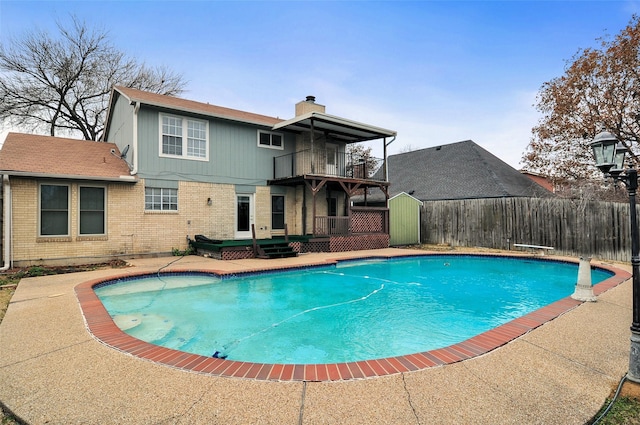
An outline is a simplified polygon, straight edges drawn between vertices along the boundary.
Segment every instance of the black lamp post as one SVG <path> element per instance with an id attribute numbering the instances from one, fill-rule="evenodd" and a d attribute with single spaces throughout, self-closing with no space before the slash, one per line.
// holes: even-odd
<path id="1" fill-rule="evenodd" d="M 632 247 L 631 263 L 632 267 L 633 300 L 633 314 L 631 328 L 631 338 L 628 378 L 632 382 L 640 383 L 640 251 L 640 239 L 637 221 L 636 204 L 636 194 L 638 186 L 638 174 L 636 168 L 623 169 L 626 149 L 612 133 L 605 131 L 601 131 L 590 144 L 594 154 L 596 165 L 605 175 L 623 183 L 627 188 L 630 206 L 630 212 Z"/>

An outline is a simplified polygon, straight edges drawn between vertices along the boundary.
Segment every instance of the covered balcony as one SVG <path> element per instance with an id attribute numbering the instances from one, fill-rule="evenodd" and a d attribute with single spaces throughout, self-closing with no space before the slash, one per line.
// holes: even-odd
<path id="1" fill-rule="evenodd" d="M 381 169 L 383 159 L 340 152 L 334 147 L 313 150 L 308 149 L 274 158 L 273 168 L 274 172 L 273 180 L 309 175 L 316 175 L 365 180 L 384 181 L 384 177 Z"/>
<path id="2" fill-rule="evenodd" d="M 388 246 L 388 227 L 389 217 L 387 208 L 351 207 L 350 197 L 373 190 L 381 190 L 387 200 L 389 183 L 387 179 L 386 165 L 387 147 L 396 137 L 397 132 L 327 114 L 323 106 L 315 103 L 315 98 L 310 97 L 296 105 L 296 117 L 273 126 L 274 131 L 288 131 L 296 134 L 295 152 L 275 157 L 273 161 L 273 179 L 269 181 L 269 185 L 288 186 L 304 186 L 299 201 L 302 234 L 314 237 L 306 245 L 309 250 L 337 251 L 374 248 Z M 383 159 L 363 155 L 350 153 L 347 147 L 352 144 L 377 140 L 381 142 Z"/>

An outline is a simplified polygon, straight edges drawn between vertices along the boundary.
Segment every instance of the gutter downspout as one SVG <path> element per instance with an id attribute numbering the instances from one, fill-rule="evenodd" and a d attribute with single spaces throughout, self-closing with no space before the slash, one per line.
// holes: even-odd
<path id="1" fill-rule="evenodd" d="M 383 172 L 384 181 L 388 183 L 388 164 L 387 151 L 387 147 L 396 140 L 396 136 L 394 136 L 387 144 L 386 137 L 383 141 L 383 154 L 384 158 L 383 167 L 384 167 Z M 389 199 L 388 189 L 387 188 L 385 199 L 385 208 L 389 207 L 388 201 Z M 389 229 L 389 215 L 387 215 L 387 229 Z"/>
<path id="2" fill-rule="evenodd" d="M 11 231 L 12 227 L 11 206 L 11 193 L 9 177 L 6 173 L 3 177 L 3 229 L 4 241 L 3 239 L 4 257 L 3 266 L 0 267 L 0 271 L 7 271 L 11 266 Z"/>
<path id="3" fill-rule="evenodd" d="M 384 166 L 383 175 L 385 183 L 386 182 L 388 182 L 388 172 L 387 151 L 387 147 L 396 140 L 396 136 L 392 136 L 394 137 L 387 143 L 385 138 L 383 141 L 383 146 Z"/>
<path id="4" fill-rule="evenodd" d="M 130 172 L 131 175 L 136 175 L 138 171 L 138 112 L 140 108 L 140 102 L 134 102 L 133 117 L 133 139 L 132 143 L 133 147 L 132 164 L 132 168 Z"/>

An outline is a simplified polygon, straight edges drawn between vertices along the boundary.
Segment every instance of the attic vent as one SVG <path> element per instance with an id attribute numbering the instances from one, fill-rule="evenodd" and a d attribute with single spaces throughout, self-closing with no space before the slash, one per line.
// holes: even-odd
<path id="1" fill-rule="evenodd" d="M 437 151 L 441 150 L 442 146 L 439 146 L 437 147 L 436 148 Z"/>

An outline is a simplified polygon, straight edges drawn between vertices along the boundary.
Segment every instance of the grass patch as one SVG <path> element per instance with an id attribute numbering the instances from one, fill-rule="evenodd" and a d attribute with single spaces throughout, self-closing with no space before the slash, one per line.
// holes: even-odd
<path id="1" fill-rule="evenodd" d="M 640 425 L 640 400 L 624 396 L 617 399 L 605 417 L 602 418 L 598 423 L 598 425 Z M 610 403 L 610 399 L 609 399 L 594 418 L 598 418 Z M 588 423 L 593 423 L 593 420 Z"/>
<path id="2" fill-rule="evenodd" d="M 5 413 L 4 409 L 0 405 L 0 424 L 5 425 L 20 425 L 21 423 L 15 417 L 8 413 Z"/>
<path id="3" fill-rule="evenodd" d="M 12 296 L 15 291 L 12 287 L 8 287 L 6 288 L 0 289 L 0 323 L 1 323 L 4 316 L 8 307 L 8 305 Z"/>

